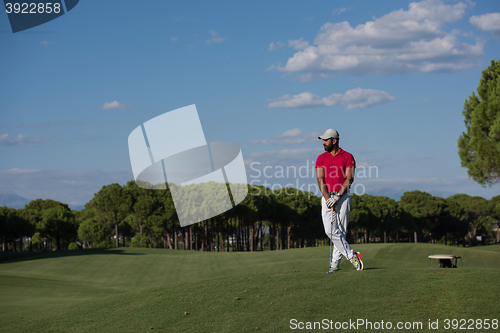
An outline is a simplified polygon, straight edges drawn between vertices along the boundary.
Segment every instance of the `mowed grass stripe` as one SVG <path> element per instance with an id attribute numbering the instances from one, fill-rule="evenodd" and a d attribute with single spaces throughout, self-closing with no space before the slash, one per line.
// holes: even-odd
<path id="1" fill-rule="evenodd" d="M 112 293 L 121 293 L 143 289 L 153 286 L 218 277 L 259 273 L 278 273 L 296 270 L 326 272 L 328 266 L 329 246 L 312 248 L 296 249 L 283 251 L 247 252 L 225 252 L 217 253 L 190 251 L 177 251 L 158 249 L 140 249 L 134 248 L 81 251 L 35 255 L 27 255 L 17 259 L 14 253 L 9 261 L 8 254 L 1 254 L 4 260 L 0 263 L 0 313 L 14 312 L 37 307 L 41 304 L 49 305 L 98 297 Z M 500 245 L 477 248 L 460 248 L 426 244 L 360 244 L 353 246 L 355 250 L 363 252 L 366 270 L 362 274 L 373 271 L 391 270 L 392 274 L 397 275 L 397 269 L 418 269 L 427 268 L 429 254 L 448 253 L 462 256 L 458 264 L 459 269 L 452 271 L 460 275 L 467 268 L 496 269 L 500 268 Z M 359 273 L 354 271 L 350 263 L 344 260 L 341 265 L 343 273 L 353 275 Z M 48 281 L 59 282 L 58 287 L 60 291 L 49 292 Z M 437 267 L 437 261 L 433 259 L 433 266 Z M 36 290 L 48 290 L 45 294 Z M 1 282 L 10 278 L 7 284 Z M 417 280 L 409 283 L 421 283 Z M 17 277 L 20 282 L 16 285 Z M 361 278 L 356 275 L 352 278 Z"/>
<path id="2" fill-rule="evenodd" d="M 28 308 L 37 308 L 43 306 L 54 304 L 62 304 L 74 301 L 105 296 L 118 293 L 116 289 L 108 289 L 94 285 L 74 283 L 67 281 L 63 281 L 5 276 L 0 276 L 0 292 L 1 298 L 0 309 L 0 313 L 24 311 Z"/>
<path id="3" fill-rule="evenodd" d="M 248 253 L 216 253 L 189 251 L 173 251 L 158 249 L 138 249 L 128 248 L 90 251 L 79 251 L 64 254 L 54 253 L 52 257 L 45 254 L 38 256 L 28 256 L 0 263 L 0 274 L 5 277 L 31 279 L 30 288 L 17 288 L 16 293 L 20 298 L 0 297 L 0 313 L 18 311 L 23 306 L 30 307 L 29 302 L 22 302 L 22 306 L 18 300 L 30 299 L 34 308 L 42 301 L 46 304 L 61 303 L 68 299 L 63 294 L 55 293 L 50 297 L 44 294 L 33 293 L 37 288 L 37 280 L 48 281 L 71 282 L 75 285 L 90 286 L 88 295 L 82 295 L 82 299 L 94 296 L 93 288 L 103 289 L 107 292 L 125 292 L 173 282 L 198 280 L 202 278 L 266 271 L 286 270 L 298 266 L 313 268 L 312 262 L 326 256 L 323 251 L 317 252 L 312 249 L 301 249 L 307 251 L 295 251 L 296 255 L 292 257 L 288 251 L 279 251 L 278 257 L 272 252 Z M 0 284 L 0 295 L 11 293 L 7 284 Z"/>
<path id="4" fill-rule="evenodd" d="M 442 321 L 447 318 L 497 318 L 496 294 L 499 290 L 495 283 L 499 271 L 488 269 L 484 270 L 390 269 L 376 269 L 363 272 L 344 270 L 328 276 L 321 270 L 239 275 L 179 283 L 174 283 L 133 292 L 31 311 L 0 316 L 1 331 L 104 332 L 141 332 L 153 329 L 162 332 L 216 332 L 253 331 L 257 328 L 266 332 L 284 332 L 290 330 L 290 320 L 294 318 L 300 321 L 321 321 L 325 319 L 342 322 L 351 320 L 364 319 L 372 321 L 411 322 L 419 321 L 426 325 L 429 319 Z M 482 283 L 476 282 L 479 274 Z"/>

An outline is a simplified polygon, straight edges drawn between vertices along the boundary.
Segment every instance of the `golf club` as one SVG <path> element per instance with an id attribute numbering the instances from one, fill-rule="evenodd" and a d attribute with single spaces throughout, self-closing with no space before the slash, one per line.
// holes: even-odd
<path id="1" fill-rule="evenodd" d="M 333 214 L 334 208 L 331 208 L 331 229 L 330 246 L 330 261 L 329 263 L 330 267 L 327 272 L 327 274 L 331 274 L 331 270 L 332 256 L 332 248 L 333 226 Z"/>

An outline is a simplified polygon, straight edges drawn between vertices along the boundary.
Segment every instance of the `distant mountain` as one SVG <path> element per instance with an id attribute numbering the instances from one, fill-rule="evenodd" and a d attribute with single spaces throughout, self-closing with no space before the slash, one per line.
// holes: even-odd
<path id="1" fill-rule="evenodd" d="M 31 200 L 27 199 L 20 196 L 15 193 L 16 192 L 10 191 L 0 191 L 0 207 L 5 206 L 17 209 L 26 207 L 24 206 L 33 200 Z M 82 210 L 86 207 L 83 205 L 68 205 L 70 209 L 75 210 Z"/>
<path id="2" fill-rule="evenodd" d="M 22 208 L 32 200 L 30 200 L 22 197 L 11 191 L 7 191 L 9 192 L 0 192 L 0 206 L 6 206 L 10 208 L 16 208 L 14 209 Z"/>
<path id="3" fill-rule="evenodd" d="M 83 205 L 73 206 L 69 205 L 70 209 L 75 210 L 82 210 L 86 207 Z"/>
<path id="4" fill-rule="evenodd" d="M 376 188 L 366 192 L 368 194 L 378 196 L 383 196 L 388 197 L 397 201 L 399 201 L 401 196 L 406 192 L 412 190 L 405 188 Z"/>

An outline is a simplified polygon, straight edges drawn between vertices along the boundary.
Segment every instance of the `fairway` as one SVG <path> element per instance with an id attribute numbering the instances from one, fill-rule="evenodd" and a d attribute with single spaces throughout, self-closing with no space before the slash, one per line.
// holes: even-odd
<path id="1" fill-rule="evenodd" d="M 341 265 L 341 270 L 330 275 L 326 274 L 329 256 L 327 247 L 306 248 L 281 251 L 219 253 L 128 248 L 25 255 L 18 257 L 2 255 L 0 261 L 0 331 L 138 332 L 153 329 L 172 332 L 252 331 L 256 329 L 275 332 L 290 331 L 290 320 L 295 319 L 299 322 L 319 322 L 325 319 L 342 322 L 361 319 L 377 322 L 422 322 L 425 330 L 429 320 L 438 320 L 442 332 L 445 319 L 500 319 L 497 300 L 500 289 L 497 282 L 500 271 L 500 246 L 463 248 L 426 244 L 359 244 L 353 248 L 362 252 L 366 270 L 358 273 L 345 259 Z M 448 253 L 460 256 L 457 269 L 448 269 L 428 268 L 428 254 Z"/>

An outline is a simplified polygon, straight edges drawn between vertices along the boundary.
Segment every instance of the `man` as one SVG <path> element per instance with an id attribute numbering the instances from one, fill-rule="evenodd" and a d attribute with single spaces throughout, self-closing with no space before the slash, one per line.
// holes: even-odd
<path id="1" fill-rule="evenodd" d="M 333 129 L 328 129 L 323 136 L 317 137 L 322 140 L 325 152 L 319 156 L 316 163 L 317 181 L 322 194 L 322 216 L 325 232 L 334 244 L 332 259 L 329 273 L 339 270 L 339 264 L 343 256 L 351 262 L 357 270 L 363 270 L 363 263 L 361 254 L 358 252 L 354 252 L 346 240 L 346 232 L 348 224 L 351 198 L 349 193 L 349 189 L 354 179 L 355 161 L 352 155 L 339 147 L 339 135 L 337 131 Z"/>

